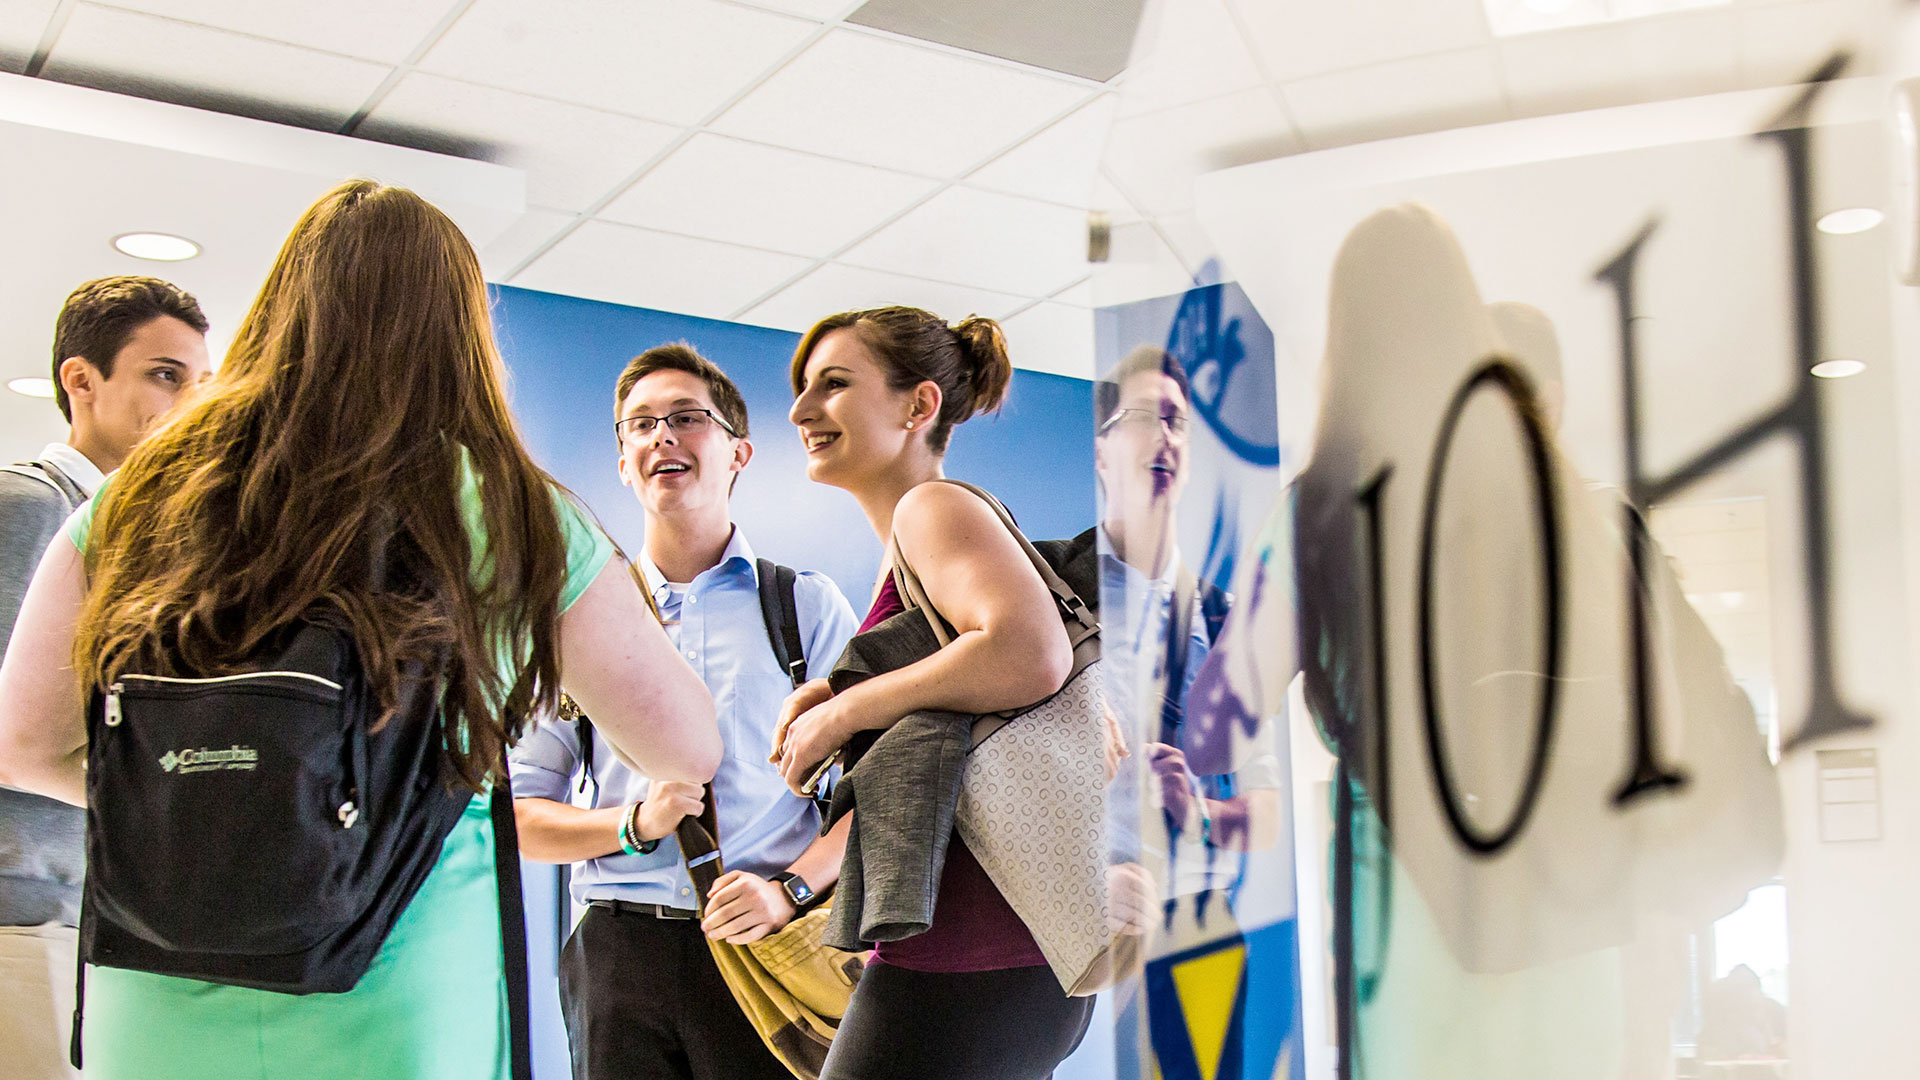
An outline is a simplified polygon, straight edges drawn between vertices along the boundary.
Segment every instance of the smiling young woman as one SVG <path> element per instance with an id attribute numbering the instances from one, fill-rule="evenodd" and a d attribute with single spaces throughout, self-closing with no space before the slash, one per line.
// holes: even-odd
<path id="1" fill-rule="evenodd" d="M 790 372 L 797 399 L 789 415 L 806 445 L 809 478 L 852 493 L 883 543 L 891 539 L 919 575 L 932 604 L 955 629 L 954 641 L 927 658 L 832 694 L 823 680 L 805 685 L 789 699 L 775 749 L 784 773 L 796 790 L 856 732 L 887 728 L 922 709 L 982 713 L 1021 707 L 1058 691 L 1071 667 L 1071 650 L 1051 595 L 1016 541 L 985 501 L 962 488 L 938 482 L 954 426 L 1003 402 L 1012 373 L 1003 335 L 993 320 L 973 316 L 954 326 L 920 309 L 897 307 L 837 314 L 816 325 L 800 343 Z M 1072 1051 L 1086 1031 L 1093 999 L 1066 997 L 1030 932 L 956 834 L 948 842 L 930 929 L 915 937 L 880 943 L 836 1036 L 821 1080 L 911 1076 L 925 1080 L 971 1077 L 1040 1080 Z M 904 608 L 884 566 L 863 631 Z M 868 850 L 917 841 L 877 830 L 864 840 Z"/>

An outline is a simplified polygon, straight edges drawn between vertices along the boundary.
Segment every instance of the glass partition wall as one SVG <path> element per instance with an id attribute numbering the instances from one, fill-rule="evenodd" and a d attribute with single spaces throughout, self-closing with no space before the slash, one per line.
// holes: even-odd
<path id="1" fill-rule="evenodd" d="M 1732 4 L 1747 55 L 1805 59 L 1743 66 L 1743 82 L 1695 97 L 1639 88 L 1581 112 L 1511 103 L 1498 124 L 1433 123 L 1317 140 L 1288 71 L 1313 44 L 1292 5 L 1167 0 L 1149 5 L 1104 156 L 1093 234 L 1098 371 L 1096 411 L 1107 698 L 1133 749 L 1113 784 L 1113 862 L 1148 881 L 1155 907 L 1142 972 L 1112 993 L 1113 1068 L 1120 1078 L 1869 1078 L 1912 1074 L 1897 1034 L 1920 1008 L 1920 937 L 1902 917 L 1920 866 L 1910 779 L 1920 765 L 1914 633 L 1919 320 L 1920 12 L 1907 3 Z M 1632 28 L 1630 67 L 1685 47 L 1681 17 L 1651 11 Z M 1406 43 L 1446 28 L 1411 17 L 1383 37 Z"/>

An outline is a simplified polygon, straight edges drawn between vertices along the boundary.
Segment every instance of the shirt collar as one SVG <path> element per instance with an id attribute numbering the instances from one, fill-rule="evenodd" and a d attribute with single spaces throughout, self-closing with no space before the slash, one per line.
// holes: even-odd
<path id="1" fill-rule="evenodd" d="M 55 465 L 87 496 L 91 497 L 104 481 L 105 477 L 101 470 L 84 454 L 66 443 L 51 443 L 43 450 L 41 458 Z"/>
<path id="2" fill-rule="evenodd" d="M 1180 554 L 1176 545 L 1170 552 L 1163 571 L 1158 577 L 1150 579 L 1137 568 L 1117 557 L 1113 552 L 1113 546 L 1110 535 L 1103 522 L 1097 526 L 1097 543 L 1103 568 L 1108 574 L 1120 576 L 1130 589 L 1147 589 L 1170 590 L 1175 582 L 1180 564 Z"/>
<path id="3" fill-rule="evenodd" d="M 758 582 L 755 553 L 740 528 L 734 524 L 730 538 L 718 564 L 696 576 L 696 581 L 700 577 L 722 570 L 729 570 L 738 562 L 743 564 L 748 577 L 757 586 Z M 666 604 L 669 592 L 667 579 L 642 548 L 639 562 L 649 590 L 657 604 Z"/>

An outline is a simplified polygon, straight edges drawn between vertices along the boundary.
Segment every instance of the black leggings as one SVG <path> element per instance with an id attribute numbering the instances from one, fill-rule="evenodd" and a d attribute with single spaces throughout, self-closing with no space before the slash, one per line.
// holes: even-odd
<path id="1" fill-rule="evenodd" d="M 1077 1047 L 1088 1030 L 1094 999 L 1067 997 L 1047 965 L 971 973 L 924 973 L 876 962 L 866 968 L 834 1040 L 820 1080 L 1043 1080 Z"/>

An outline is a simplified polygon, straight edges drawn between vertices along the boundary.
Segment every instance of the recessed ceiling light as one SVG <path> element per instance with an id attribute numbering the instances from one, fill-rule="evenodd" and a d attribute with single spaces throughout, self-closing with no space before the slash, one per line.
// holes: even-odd
<path id="1" fill-rule="evenodd" d="M 1525 0 L 1525 6 L 1533 11 L 1543 14 L 1552 15 L 1559 14 L 1566 10 L 1571 4 L 1573 0 Z"/>
<path id="2" fill-rule="evenodd" d="M 1847 235 L 1866 231 L 1880 224 L 1884 218 L 1883 212 L 1872 208 L 1859 207 L 1832 211 L 1818 219 L 1817 227 L 1821 232 L 1834 235 Z"/>
<path id="3" fill-rule="evenodd" d="M 1813 366 L 1810 371 L 1814 376 L 1828 379 L 1849 377 L 1865 370 L 1866 364 L 1862 361 L 1850 359 L 1835 359 L 1822 362 Z"/>
<path id="4" fill-rule="evenodd" d="M 24 396 L 50 399 L 55 397 L 55 388 L 51 379 L 44 377 L 23 377 L 10 380 L 7 384 L 8 389 Z"/>
<path id="5" fill-rule="evenodd" d="M 123 253 L 136 258 L 154 261 L 175 262 L 193 258 L 200 253 L 200 246 L 189 239 L 164 233 L 138 232 L 123 234 L 114 238 L 113 246 Z"/>

